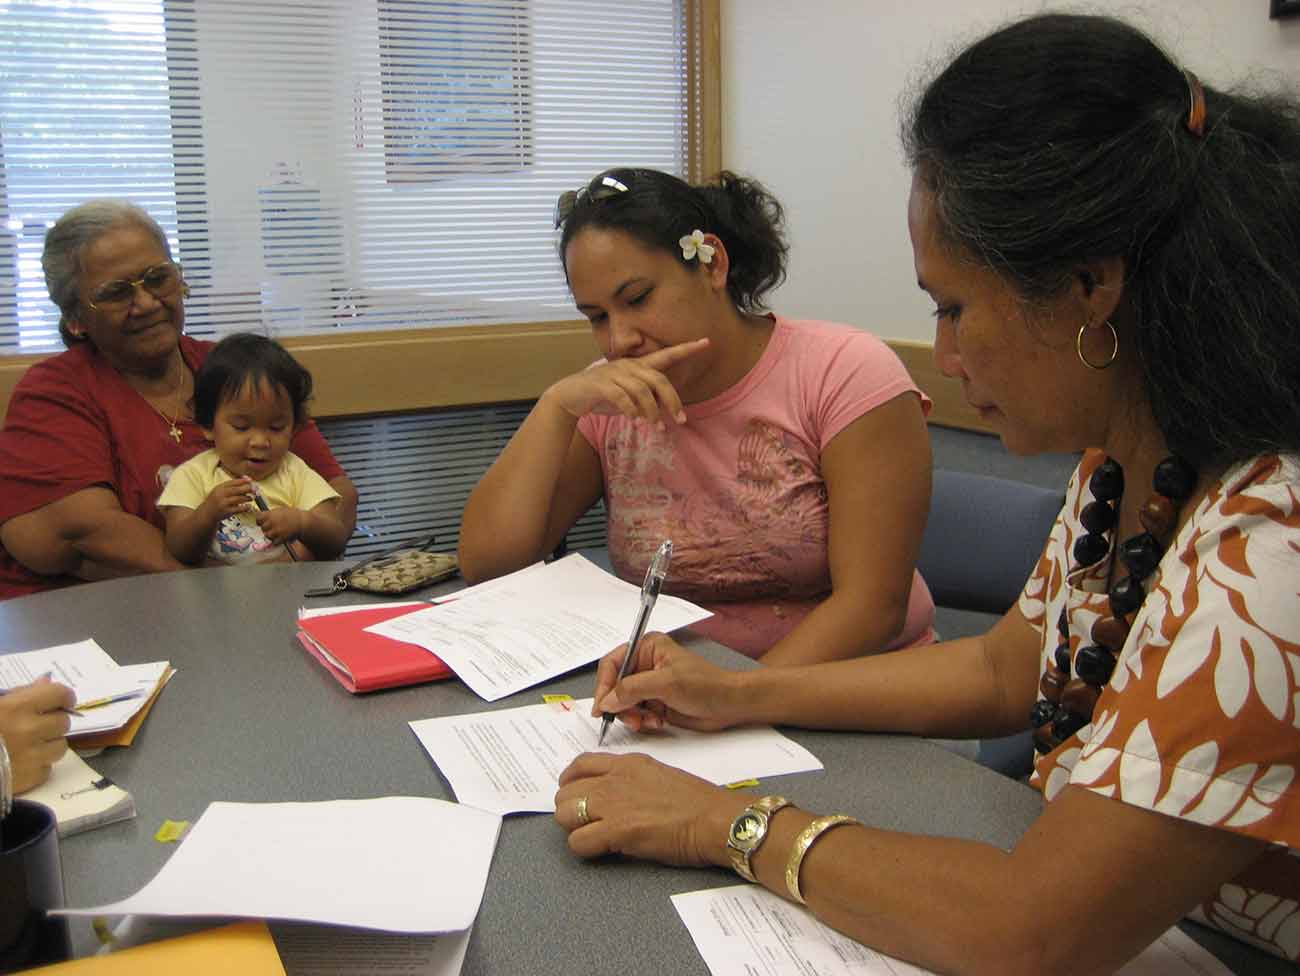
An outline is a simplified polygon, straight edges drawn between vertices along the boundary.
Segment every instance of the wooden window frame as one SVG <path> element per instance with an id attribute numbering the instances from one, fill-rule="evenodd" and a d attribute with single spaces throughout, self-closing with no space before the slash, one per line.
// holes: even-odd
<path id="1" fill-rule="evenodd" d="M 311 409 L 320 418 L 360 416 L 535 399 L 557 379 L 590 363 L 597 355 L 587 321 L 579 319 L 540 323 L 434 327 L 424 329 L 284 337 L 282 342 L 313 374 L 318 395 Z M 684 0 L 692 51 L 699 39 L 700 61 L 691 63 L 688 80 L 690 104 L 688 172 L 692 180 L 701 180 L 721 169 L 720 0 Z M 978 430 L 990 430 L 964 401 L 956 384 L 936 372 L 929 344 L 894 340 L 892 344 L 917 382 L 936 401 L 930 422 Z M 51 354 L 0 356 L 0 420 L 15 386 L 28 367 Z"/>

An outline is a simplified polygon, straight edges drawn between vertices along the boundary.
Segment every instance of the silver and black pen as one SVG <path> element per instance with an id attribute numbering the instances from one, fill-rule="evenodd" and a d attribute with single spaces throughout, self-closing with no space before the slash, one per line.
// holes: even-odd
<path id="1" fill-rule="evenodd" d="M 616 680 L 622 680 L 635 657 L 637 647 L 643 635 L 669 569 L 672 555 L 672 540 L 665 540 L 659 547 L 648 568 L 641 590 L 639 609 Z M 612 713 L 604 713 L 597 745 L 601 745 L 615 717 Z"/>

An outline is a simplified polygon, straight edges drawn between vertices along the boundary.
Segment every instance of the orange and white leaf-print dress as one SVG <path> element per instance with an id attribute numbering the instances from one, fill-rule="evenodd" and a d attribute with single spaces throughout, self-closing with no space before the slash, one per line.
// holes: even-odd
<path id="1" fill-rule="evenodd" d="M 1285 958 L 1300 960 L 1300 598 L 1300 457 L 1269 455 L 1233 467 L 1196 507 L 1148 581 L 1148 592 L 1089 725 L 1037 761 L 1032 780 L 1050 802 L 1068 784 L 1175 817 L 1269 841 L 1277 846 L 1194 910 L 1192 917 Z M 1084 532 L 1078 515 L 1091 498 L 1086 481 L 1105 456 L 1089 451 L 1072 478 L 1062 512 L 1018 604 L 1023 614 L 1042 634 L 1041 667 L 1045 668 L 1057 642 L 1057 621 L 1063 607 L 1069 613 L 1072 657 L 1106 607 L 1106 559 L 1089 571 L 1072 569 L 1072 543 Z"/>

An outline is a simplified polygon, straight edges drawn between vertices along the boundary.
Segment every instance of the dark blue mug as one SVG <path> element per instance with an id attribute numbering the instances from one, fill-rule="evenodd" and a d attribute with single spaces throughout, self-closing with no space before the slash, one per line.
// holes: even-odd
<path id="1" fill-rule="evenodd" d="M 0 825 L 0 973 L 9 973 L 25 967 L 66 960 L 71 954 L 67 918 L 49 916 L 46 910 L 64 907 L 64 889 L 59 850 L 56 816 L 47 806 L 16 798 L 11 812 Z"/>

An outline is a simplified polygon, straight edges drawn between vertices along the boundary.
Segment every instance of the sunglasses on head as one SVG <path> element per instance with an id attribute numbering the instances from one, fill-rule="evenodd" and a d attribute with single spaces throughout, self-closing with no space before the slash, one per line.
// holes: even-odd
<path id="1" fill-rule="evenodd" d="M 607 199 L 629 191 L 629 186 L 613 173 L 618 173 L 626 179 L 627 170 L 610 170 L 602 173 L 593 178 L 588 185 L 575 191 L 571 190 L 562 192 L 557 199 L 554 215 L 554 227 L 559 229 L 583 200 L 595 202 Z"/>

